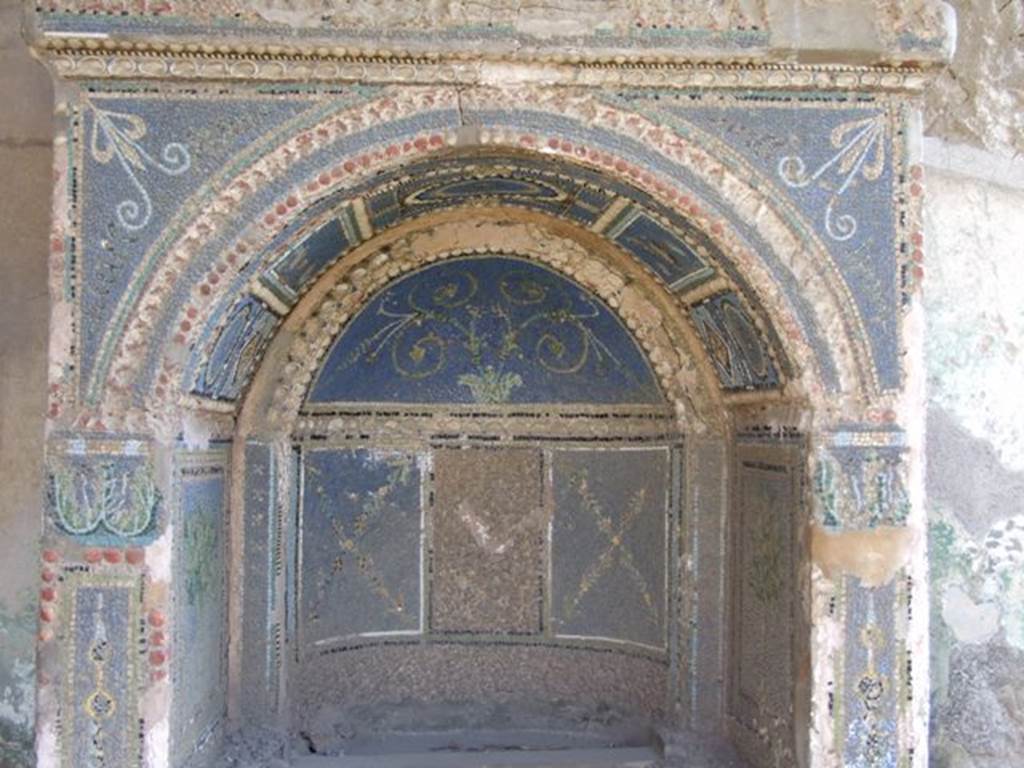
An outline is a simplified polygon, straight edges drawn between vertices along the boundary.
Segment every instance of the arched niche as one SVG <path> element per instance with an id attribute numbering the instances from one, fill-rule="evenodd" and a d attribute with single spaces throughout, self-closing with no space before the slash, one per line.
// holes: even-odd
<path id="1" fill-rule="evenodd" d="M 780 755 L 797 755 L 798 665 L 806 637 L 800 591 L 803 452 L 799 436 L 781 443 L 742 446 L 734 437 L 743 417 L 722 397 L 720 364 L 751 341 L 727 321 L 721 360 L 683 303 L 622 250 L 570 225 L 518 210 L 481 206 L 440 212 L 386 232 L 336 261 L 299 300 L 262 354 L 238 421 L 234 458 L 231 652 L 232 708 L 235 721 L 275 723 L 326 752 L 412 732 L 515 733 L 546 731 L 545 743 L 644 743 L 672 753 L 732 755 L 733 743 L 757 763 L 766 743 Z M 362 535 L 393 553 L 364 552 Z M 767 393 L 762 402 L 778 411 L 779 394 Z M 440 348 L 455 355 L 438 366 Z"/>
<path id="2" fill-rule="evenodd" d="M 401 276 L 370 297 L 333 342 L 309 389 L 294 446 L 298 463 L 296 606 L 292 723 L 324 747 L 325 727 L 355 740 L 392 731 L 521 729 L 594 732 L 583 723 L 604 718 L 612 740 L 640 739 L 642 730 L 664 720 L 669 699 L 670 637 L 678 562 L 672 546 L 678 534 L 680 436 L 653 370 L 627 328 L 597 296 L 543 266 L 515 256 L 485 254 L 450 258 Z M 455 430 L 439 431 L 438 418 L 462 423 Z"/>

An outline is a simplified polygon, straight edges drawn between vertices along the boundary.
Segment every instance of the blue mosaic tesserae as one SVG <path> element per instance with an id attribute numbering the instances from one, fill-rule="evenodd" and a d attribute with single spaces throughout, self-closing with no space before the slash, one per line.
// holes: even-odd
<path id="1" fill-rule="evenodd" d="M 384 289 L 353 320 L 335 342 L 311 389 L 309 402 L 530 403 L 661 403 L 664 399 L 644 355 L 620 320 L 595 296 L 547 268 L 514 257 L 488 256 L 455 259 L 419 270 Z"/>

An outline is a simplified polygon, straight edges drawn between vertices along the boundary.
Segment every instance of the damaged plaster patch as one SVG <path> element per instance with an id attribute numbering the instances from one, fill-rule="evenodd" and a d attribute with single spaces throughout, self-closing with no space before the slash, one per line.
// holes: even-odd
<path id="1" fill-rule="evenodd" d="M 927 288 L 923 297 L 929 325 L 925 348 L 931 406 L 941 408 L 974 437 L 992 444 L 998 459 L 1009 471 L 1024 471 L 1024 409 L 1020 408 L 1019 387 L 1007 385 L 1019 380 L 1024 358 L 1024 270 L 1019 269 L 1020 245 L 1024 240 L 1024 193 L 942 173 L 928 173 L 928 202 L 925 218 L 929 253 Z"/>
<path id="2" fill-rule="evenodd" d="M 976 603 L 960 586 L 952 585 L 945 592 L 942 602 L 942 616 L 959 642 L 974 644 L 986 642 L 994 636 L 999 627 L 999 607 L 993 602 Z"/>
<path id="3" fill-rule="evenodd" d="M 952 0 L 957 16 L 957 48 L 951 66 L 941 74 L 929 91 L 925 105 L 925 133 L 951 141 L 967 143 L 1007 155 L 1017 155 L 1024 151 L 1024 49 L 1020 37 L 1024 29 L 1024 4 L 1010 0 Z"/>
<path id="4" fill-rule="evenodd" d="M 827 579 L 836 580 L 843 575 L 857 576 L 865 587 L 877 587 L 889 583 L 908 562 L 917 548 L 919 533 L 915 529 L 903 527 L 881 526 L 872 529 L 837 532 L 830 532 L 821 526 L 813 525 L 811 531 L 812 561 L 819 566 Z"/>
<path id="5" fill-rule="evenodd" d="M 29 768 L 34 762 L 35 663 L 34 645 L 36 626 L 34 593 L 26 593 L 20 597 L 17 606 L 10 608 L 0 601 L 0 764 L 6 768 Z"/>

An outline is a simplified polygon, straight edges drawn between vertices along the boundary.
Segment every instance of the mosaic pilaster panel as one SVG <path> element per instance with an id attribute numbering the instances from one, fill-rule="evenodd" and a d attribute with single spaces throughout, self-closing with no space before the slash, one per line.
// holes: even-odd
<path id="1" fill-rule="evenodd" d="M 542 453 L 538 450 L 518 449 L 441 450 L 434 452 L 434 499 L 432 525 L 431 629 L 436 632 L 462 632 L 528 634 L 540 632 L 542 625 L 544 566 L 544 542 L 547 519 L 544 496 Z"/>
<path id="2" fill-rule="evenodd" d="M 301 571 L 300 628 L 302 648 L 324 645 L 335 639 L 364 634 L 381 635 L 417 633 L 421 626 L 421 460 L 417 455 L 362 449 L 347 450 L 319 449 L 302 453 Z"/>
<path id="3" fill-rule="evenodd" d="M 225 452 L 179 455 L 176 515 L 174 557 L 174 611 L 175 653 L 172 658 L 173 705 L 171 731 L 173 766 L 184 765 L 190 756 L 223 722 L 226 716 L 227 664 L 227 562 L 226 557 L 227 525 Z"/>
<path id="4" fill-rule="evenodd" d="M 273 446 L 250 441 L 245 445 L 244 548 L 245 577 L 243 587 L 242 656 L 242 705 L 243 713 L 259 722 L 272 717 L 277 710 L 282 637 L 282 629 L 278 613 L 278 590 L 277 577 L 281 575 L 281 519 L 276 498 L 279 469 Z"/>
<path id="5" fill-rule="evenodd" d="M 682 683 L 684 697 L 689 709 L 689 725 L 696 730 L 719 730 L 723 697 L 725 615 L 728 605 L 724 570 L 726 566 L 726 465 L 727 455 L 724 442 L 718 439 L 695 439 L 689 442 L 691 459 L 687 488 L 689 502 L 684 513 L 685 550 L 695 569 L 683 595 L 690 609 L 682 612 L 687 621 L 679 630 L 686 642 L 687 655 Z"/>
<path id="6" fill-rule="evenodd" d="M 901 722 L 908 697 L 905 688 L 908 659 L 901 649 L 905 649 L 905 624 L 899 621 L 899 605 L 905 605 L 898 580 L 880 587 L 866 587 L 852 576 L 844 579 L 842 595 L 845 630 L 845 652 L 843 661 L 840 740 L 845 768 L 895 768 L 906 764 L 901 747 Z"/>
<path id="7" fill-rule="evenodd" d="M 730 564 L 732 660 L 727 711 L 733 724 L 737 747 L 756 765 L 771 765 L 778 758 L 785 764 L 794 762 L 794 682 L 795 672 L 794 647 L 798 610 L 796 532 L 802 509 L 797 448 L 784 445 L 740 445 L 736 446 L 732 538 L 733 557 Z"/>
<path id="8" fill-rule="evenodd" d="M 606 638 L 660 648 L 666 647 L 667 603 L 666 583 L 668 538 L 672 525 L 669 492 L 672 470 L 669 449 L 599 451 L 593 450 L 555 452 L 553 473 L 554 517 L 552 532 L 552 624 L 555 635 Z"/>
<path id="9" fill-rule="evenodd" d="M 148 445 L 142 440 L 127 438 L 93 439 L 69 437 L 51 440 L 47 448 L 47 493 L 51 524 L 56 531 L 80 543 L 95 546 L 117 546 L 146 544 L 157 536 L 164 505 L 163 498 L 156 479 Z"/>
<path id="10" fill-rule="evenodd" d="M 914 588 L 909 574 L 902 571 L 880 585 L 855 576 L 844 576 L 836 585 L 836 615 L 843 630 L 843 655 L 836 660 L 833 714 L 835 741 L 843 756 L 843 765 L 852 768 L 894 768 L 907 766 L 914 750 L 908 725 L 914 662 L 907 650 Z M 907 480 L 908 452 L 905 433 L 896 428 L 882 429 L 871 426 L 852 425 L 825 435 L 815 457 L 813 485 L 817 521 L 832 535 L 903 535 L 911 511 Z"/>
<path id="11" fill-rule="evenodd" d="M 63 628 L 63 687 L 60 728 L 62 768 L 133 768 L 141 765 L 143 728 L 139 708 L 141 586 L 138 579 L 130 576 L 97 575 L 84 572 L 72 572 L 65 576 L 63 607 L 65 624 Z"/>

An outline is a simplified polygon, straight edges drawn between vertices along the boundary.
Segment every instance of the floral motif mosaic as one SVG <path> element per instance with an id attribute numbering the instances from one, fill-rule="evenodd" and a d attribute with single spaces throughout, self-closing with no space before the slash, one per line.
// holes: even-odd
<path id="1" fill-rule="evenodd" d="M 902 303 L 900 269 L 907 260 L 896 224 L 903 208 L 893 194 L 899 176 L 906 173 L 906 129 L 904 115 L 883 100 L 867 97 L 854 109 L 846 98 L 815 102 L 814 109 L 801 106 L 804 97 L 793 94 L 752 113 L 717 96 L 703 95 L 690 99 L 686 94 L 664 93 L 655 98 L 642 92 L 618 94 L 613 100 L 664 121 L 682 135 L 720 146 L 728 164 L 755 172 L 769 197 L 790 202 L 823 242 L 854 303 L 849 321 L 862 326 L 870 342 L 870 355 L 881 389 L 897 389 L 902 372 L 898 332 Z"/>
<path id="2" fill-rule="evenodd" d="M 813 486 L 819 518 L 824 525 L 830 527 L 871 528 L 882 525 L 905 525 L 909 514 L 910 503 L 907 491 L 905 447 L 901 444 L 902 434 L 897 432 L 873 436 L 866 435 L 868 443 L 851 444 L 844 440 L 820 450 L 813 478 Z M 870 441 L 875 438 L 881 438 L 873 446 Z"/>
<path id="3" fill-rule="evenodd" d="M 669 451 L 657 450 L 561 452 L 555 456 L 553 483 L 556 509 L 552 535 L 552 607 L 555 632 L 560 635 L 584 635 L 614 638 L 664 648 L 667 609 L 665 572 L 668 565 L 668 536 L 674 525 L 673 512 L 669 507 L 670 479 Z"/>
<path id="4" fill-rule="evenodd" d="M 83 441 L 70 443 L 62 449 L 55 444 L 51 452 L 47 488 L 52 522 L 58 531 L 89 544 L 121 544 L 130 541 L 136 544 L 148 542 L 157 534 L 164 503 L 149 460 L 140 443 L 130 442 L 117 442 L 93 445 Z"/>
<path id="5" fill-rule="evenodd" d="M 500 257 L 456 259 L 424 269 L 389 286 L 352 321 L 339 337 L 311 388 L 309 399 L 312 403 L 336 401 L 474 402 L 478 403 L 557 402 L 657 403 L 661 398 L 659 387 L 639 348 L 617 318 L 597 298 L 550 271 L 526 261 Z"/>

